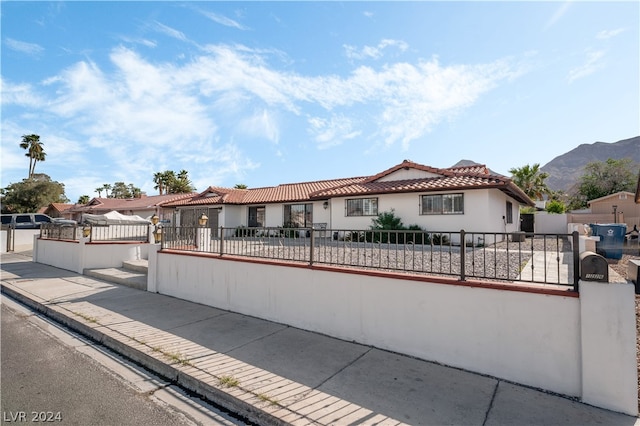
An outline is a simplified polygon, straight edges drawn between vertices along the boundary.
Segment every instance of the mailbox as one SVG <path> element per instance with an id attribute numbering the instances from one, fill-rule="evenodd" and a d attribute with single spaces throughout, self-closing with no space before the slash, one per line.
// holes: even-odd
<path id="1" fill-rule="evenodd" d="M 605 258 L 600 255 L 593 252 L 586 251 L 580 254 L 580 279 L 586 281 L 609 282 L 608 264 Z"/>

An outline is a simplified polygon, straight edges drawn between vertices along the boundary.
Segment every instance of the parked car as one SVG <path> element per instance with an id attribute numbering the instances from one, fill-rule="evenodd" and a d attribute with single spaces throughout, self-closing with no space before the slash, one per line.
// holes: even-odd
<path id="1" fill-rule="evenodd" d="M 12 227 L 16 229 L 39 229 L 42 223 L 55 223 L 72 225 L 76 225 L 76 222 L 72 220 L 59 218 L 52 218 L 46 214 L 36 213 L 20 213 L 16 214 L 1 214 L 1 223 L 3 227 Z"/>

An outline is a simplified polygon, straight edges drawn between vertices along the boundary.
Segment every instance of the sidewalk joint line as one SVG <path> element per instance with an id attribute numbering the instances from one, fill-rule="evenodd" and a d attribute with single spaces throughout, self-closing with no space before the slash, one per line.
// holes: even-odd
<path id="1" fill-rule="evenodd" d="M 485 426 L 487 422 L 489 415 L 490 411 L 491 411 L 497 394 L 498 388 L 500 384 L 500 380 L 497 380 L 489 406 L 485 414 L 485 417 L 483 422 L 482 425 Z"/>
<path id="2" fill-rule="evenodd" d="M 367 350 L 336 372 L 316 386 L 314 389 L 319 390 L 319 388 L 334 377 L 341 373 L 346 369 L 354 364 L 374 349 L 370 345 Z"/>

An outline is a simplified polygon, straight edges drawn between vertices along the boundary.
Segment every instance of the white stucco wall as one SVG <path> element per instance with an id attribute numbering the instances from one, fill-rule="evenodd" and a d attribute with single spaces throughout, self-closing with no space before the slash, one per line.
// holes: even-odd
<path id="1" fill-rule="evenodd" d="M 84 238 L 77 242 L 40 239 L 35 239 L 33 257 L 34 261 L 83 274 L 84 269 L 99 268 L 121 267 L 123 261 L 132 260 L 148 259 L 149 248 L 150 244 L 145 243 L 127 244 L 89 243 Z"/>
<path id="2" fill-rule="evenodd" d="M 497 189 L 484 189 L 468 191 L 451 191 L 464 194 L 464 214 L 438 215 L 420 215 L 421 196 L 426 193 L 385 194 L 378 196 L 378 212 L 380 213 L 394 209 L 396 216 L 401 218 L 405 226 L 416 224 L 429 231 L 444 232 L 457 232 L 463 229 L 468 232 L 512 232 L 518 230 L 519 216 L 519 204 Z M 375 216 L 346 216 L 346 199 L 371 198 L 374 197 L 339 197 L 331 200 L 331 227 L 335 229 L 369 229 Z M 507 199 L 513 203 L 513 223 L 505 226 L 506 204 Z"/>
<path id="3" fill-rule="evenodd" d="M 154 269 L 157 292 L 321 333 L 450 365 L 567 395 L 585 398 L 585 402 L 633 415 L 637 415 L 637 389 L 628 384 L 637 385 L 635 354 L 635 326 L 632 285 L 619 285 L 615 294 L 610 294 L 613 284 L 584 285 L 580 298 L 554 294 L 544 294 L 446 284 L 297 267 L 281 266 L 161 252 L 150 258 L 150 269 Z"/>
<path id="4" fill-rule="evenodd" d="M 567 215 L 565 214 L 550 214 L 546 212 L 537 212 L 534 216 L 534 231 L 537 233 L 552 233 L 559 234 L 566 233 L 568 224 Z"/>
<path id="5" fill-rule="evenodd" d="M 33 247 L 34 235 L 40 235 L 40 229 L 16 229 L 13 231 L 13 251 L 18 252 L 32 250 Z M 7 252 L 7 237 L 8 230 L 0 230 L 0 252 L 4 253 Z"/>
<path id="6" fill-rule="evenodd" d="M 574 396 L 580 394 L 579 366 L 576 362 L 579 352 L 579 300 L 575 298 L 457 286 L 279 266 L 159 253 L 156 265 L 157 292 L 334 336 L 439 362 Z"/>

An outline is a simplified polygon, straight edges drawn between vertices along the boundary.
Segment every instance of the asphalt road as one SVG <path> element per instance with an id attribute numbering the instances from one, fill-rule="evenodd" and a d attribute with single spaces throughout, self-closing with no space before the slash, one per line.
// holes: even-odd
<path id="1" fill-rule="evenodd" d="M 223 425 L 242 425 L 246 424 L 214 410 L 209 405 L 196 402 L 161 380 L 118 360 L 91 343 L 73 336 L 55 325 L 33 315 L 31 311 L 3 296 L 1 308 L 0 372 L 1 388 L 1 424 L 57 423 L 67 425 Z"/>

